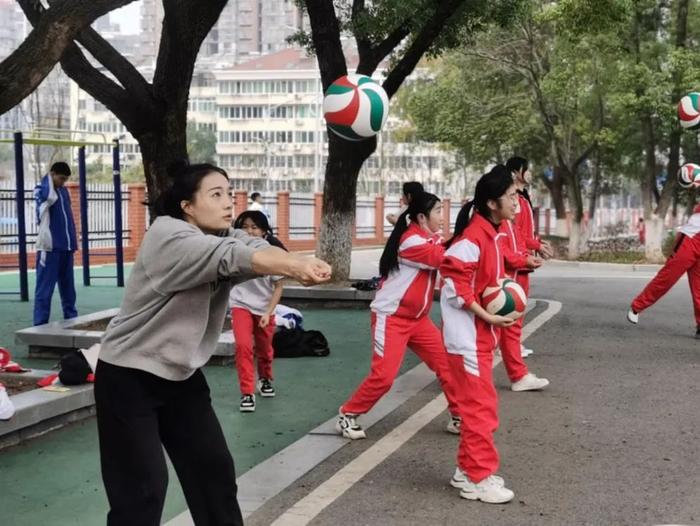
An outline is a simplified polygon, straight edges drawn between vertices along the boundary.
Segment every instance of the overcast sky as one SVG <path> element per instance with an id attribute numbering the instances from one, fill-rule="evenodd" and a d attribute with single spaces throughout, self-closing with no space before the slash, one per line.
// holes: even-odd
<path id="1" fill-rule="evenodd" d="M 142 2 L 139 0 L 114 11 L 110 15 L 112 21 L 119 24 L 123 33 L 132 34 L 140 33 L 140 7 Z"/>

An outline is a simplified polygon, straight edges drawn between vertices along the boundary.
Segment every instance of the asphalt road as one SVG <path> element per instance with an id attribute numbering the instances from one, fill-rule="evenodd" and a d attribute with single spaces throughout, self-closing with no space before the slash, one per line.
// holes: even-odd
<path id="1" fill-rule="evenodd" d="M 653 274 L 653 270 L 555 264 L 538 272 L 532 284 L 532 297 L 561 301 L 562 309 L 525 342 L 536 351 L 527 361 L 532 371 L 551 380 L 550 389 L 540 393 L 511 393 L 502 365 L 496 368 L 495 377 L 500 399 L 500 428 L 495 438 L 501 455 L 500 473 L 517 495 L 508 505 L 492 505 L 463 500 L 448 483 L 455 466 L 457 438 L 444 432 L 446 412 L 436 417 L 395 450 L 390 450 L 342 493 L 332 498 L 312 520 L 291 519 L 290 508 L 310 493 L 332 493 L 333 475 L 347 472 L 351 463 L 407 422 L 439 394 L 437 383 L 431 384 L 369 429 L 367 440 L 349 443 L 256 511 L 246 522 L 252 526 L 279 524 L 425 525 L 462 524 L 523 526 L 534 525 L 621 525 L 700 524 L 700 394 L 698 384 L 700 341 L 693 339 L 695 327 L 687 284 L 683 279 L 660 303 L 641 315 L 640 326 L 632 326 L 624 319 L 628 303 Z M 379 251 L 356 251 L 353 261 L 354 278 L 373 274 Z M 547 306 L 541 301 L 528 317 L 530 321 Z"/>

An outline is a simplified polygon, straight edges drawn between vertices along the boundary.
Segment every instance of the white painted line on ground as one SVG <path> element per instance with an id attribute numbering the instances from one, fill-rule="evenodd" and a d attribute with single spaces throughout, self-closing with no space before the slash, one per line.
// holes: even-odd
<path id="1" fill-rule="evenodd" d="M 271 526 L 305 526 L 361 479 L 387 458 L 442 412 L 445 407 L 444 395 L 440 394 L 422 408 L 360 455 L 283 513 Z M 547 309 L 528 324 L 523 331 L 523 340 L 532 334 L 561 310 L 562 304 L 556 301 L 540 300 L 548 303 Z M 494 367 L 501 362 L 494 359 Z"/>
<path id="2" fill-rule="evenodd" d="M 445 409 L 444 395 L 440 394 L 405 421 L 386 435 L 370 448 L 346 465 L 328 480 L 323 483 L 307 496 L 299 501 L 270 525 L 272 526 L 305 526 L 322 511 L 380 463 L 392 454 Z"/>

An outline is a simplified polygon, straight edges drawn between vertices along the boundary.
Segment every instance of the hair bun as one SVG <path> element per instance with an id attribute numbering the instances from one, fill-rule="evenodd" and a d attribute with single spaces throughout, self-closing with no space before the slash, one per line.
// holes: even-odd
<path id="1" fill-rule="evenodd" d="M 185 169 L 190 165 L 188 158 L 184 157 L 173 161 L 168 164 L 166 168 L 167 175 L 171 179 L 175 179 L 182 174 Z"/>

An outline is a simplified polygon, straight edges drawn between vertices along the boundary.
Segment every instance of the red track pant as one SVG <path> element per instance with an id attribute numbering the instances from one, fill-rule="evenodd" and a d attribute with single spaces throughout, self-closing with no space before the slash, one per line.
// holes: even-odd
<path id="1" fill-rule="evenodd" d="M 235 360 L 238 375 L 241 394 L 253 394 L 255 390 L 255 374 L 253 360 L 253 338 L 255 342 L 255 353 L 257 357 L 257 368 L 259 378 L 273 379 L 272 371 L 273 351 L 272 343 L 275 327 L 274 315 L 270 316 L 270 321 L 267 327 L 261 329 L 258 324 L 261 317 L 243 308 L 233 308 L 231 312 L 232 316 L 232 328 L 236 345 Z"/>
<path id="2" fill-rule="evenodd" d="M 510 381 L 513 383 L 524 377 L 528 372 L 528 368 L 522 357 L 521 348 L 522 347 L 521 340 L 524 316 L 516 321 L 516 323 L 509 327 L 501 329 L 501 335 L 499 344 L 505 368 Z M 516 273 L 515 280 L 523 289 L 526 295 L 529 296 L 529 273 Z"/>
<path id="3" fill-rule="evenodd" d="M 349 414 L 363 414 L 369 411 L 376 403 L 391 387 L 399 371 L 407 346 L 411 348 L 418 356 L 437 376 L 447 399 L 450 413 L 456 416 L 460 415 L 456 397 L 456 388 L 452 382 L 448 361 L 448 355 L 444 346 L 441 332 L 426 315 L 418 319 L 410 319 L 371 313 L 371 327 L 373 338 L 373 352 L 370 372 L 348 401 L 341 408 L 341 412 Z"/>
<path id="4" fill-rule="evenodd" d="M 633 301 L 631 306 L 634 311 L 639 313 L 652 305 L 668 292 L 673 285 L 678 281 L 683 274 L 687 272 L 694 309 L 696 324 L 700 328 L 700 243 L 682 234 L 673 254 L 669 257 L 664 265 L 644 289 Z"/>
<path id="5" fill-rule="evenodd" d="M 495 444 L 493 434 L 498 427 L 498 399 L 492 376 L 493 358 L 493 347 L 484 346 L 476 351 L 476 360 L 478 364 L 478 376 L 469 370 L 468 357 L 458 354 L 447 354 L 454 382 L 458 389 L 458 402 L 463 416 L 457 462 L 460 469 L 466 473 L 471 481 L 478 483 L 498 470 L 499 456 Z"/>

